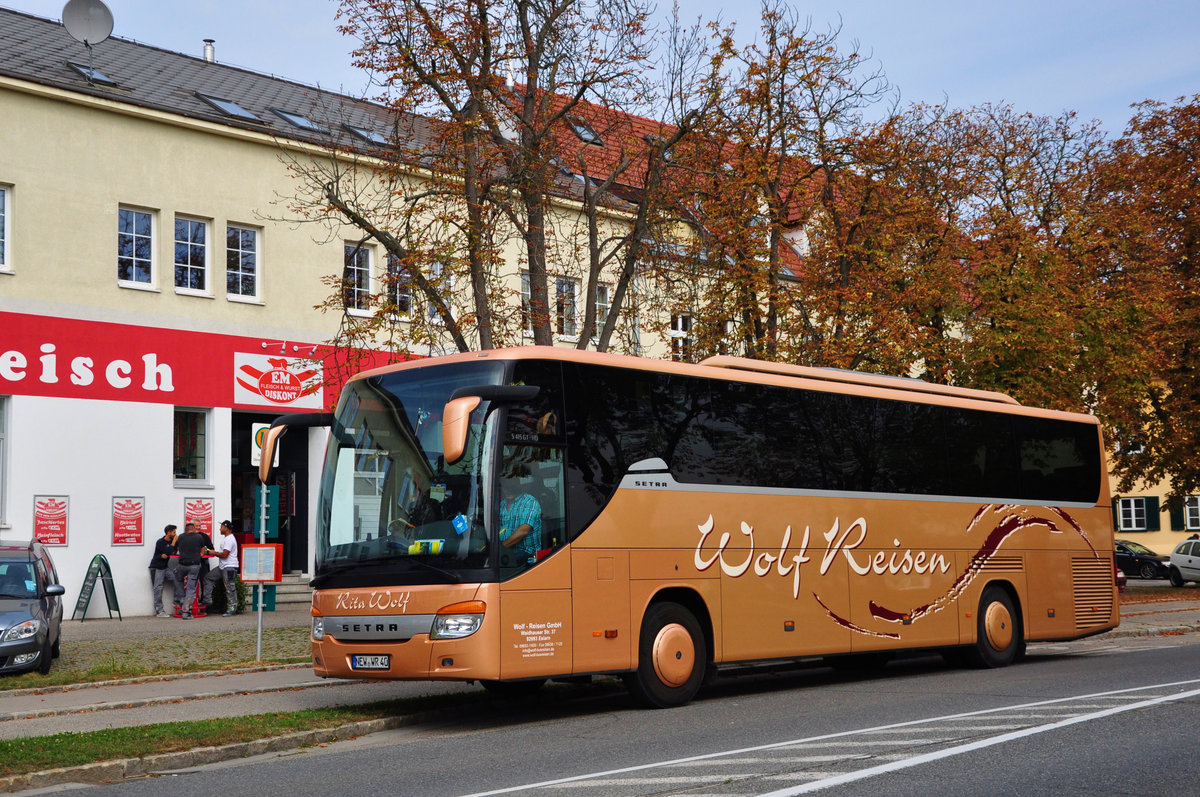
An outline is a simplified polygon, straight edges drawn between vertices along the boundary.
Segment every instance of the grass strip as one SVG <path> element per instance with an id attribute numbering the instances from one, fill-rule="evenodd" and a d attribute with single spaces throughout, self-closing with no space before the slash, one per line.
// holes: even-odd
<path id="1" fill-rule="evenodd" d="M 94 763 L 101 761 L 145 756 L 264 739 L 296 732 L 334 727 L 353 722 L 397 716 L 479 700 L 479 694 L 437 695 L 359 705 L 176 722 L 87 732 L 58 734 L 0 741 L 0 775 L 5 776 Z"/>
<path id="2" fill-rule="evenodd" d="M 0 678 L 0 694 L 5 690 L 75 684 L 274 664 L 311 663 L 310 631 L 307 627 L 270 629 L 263 632 L 262 661 L 256 660 L 257 642 L 255 630 L 216 632 L 191 636 L 128 638 L 72 642 L 68 640 L 63 643 L 61 658 L 55 661 L 49 675 L 33 672 Z"/>

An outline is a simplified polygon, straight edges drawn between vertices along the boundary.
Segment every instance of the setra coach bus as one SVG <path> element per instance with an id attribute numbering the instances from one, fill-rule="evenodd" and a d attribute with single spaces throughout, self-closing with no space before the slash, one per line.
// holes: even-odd
<path id="1" fill-rule="evenodd" d="M 312 653 L 318 676 L 479 681 L 492 691 L 531 691 L 548 680 L 618 673 L 642 704 L 667 708 L 689 702 L 707 679 L 729 665 L 813 660 L 881 663 L 898 650 L 933 650 L 986 667 L 1006 666 L 1022 656 L 1028 641 L 1071 640 L 1117 626 L 1112 519 L 1101 430 L 1092 416 L 1029 408 L 1002 394 L 855 372 L 793 366 L 720 356 L 689 364 L 542 347 L 521 347 L 418 360 L 362 373 L 346 385 L 334 413 L 280 417 L 264 442 L 262 477 L 266 480 L 277 436 L 290 426 L 331 426 L 319 497 L 312 607 Z"/>

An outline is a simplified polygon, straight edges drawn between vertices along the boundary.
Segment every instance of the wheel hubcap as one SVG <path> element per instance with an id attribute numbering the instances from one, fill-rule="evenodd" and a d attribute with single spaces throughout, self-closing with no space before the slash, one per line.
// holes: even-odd
<path id="1" fill-rule="evenodd" d="M 693 672 L 696 658 L 693 640 L 685 627 L 679 624 L 671 623 L 659 630 L 654 642 L 652 656 L 655 671 L 661 682 L 670 687 L 678 687 L 685 684 Z"/>
<path id="2" fill-rule="evenodd" d="M 1000 651 L 1007 649 L 1013 638 L 1013 624 L 1011 615 L 1006 606 L 999 602 L 993 602 L 987 608 L 984 619 L 985 631 L 989 645 L 995 650 Z"/>

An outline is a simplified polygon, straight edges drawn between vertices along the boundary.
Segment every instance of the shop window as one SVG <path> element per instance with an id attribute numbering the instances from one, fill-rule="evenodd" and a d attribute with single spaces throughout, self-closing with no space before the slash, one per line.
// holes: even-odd
<path id="1" fill-rule="evenodd" d="M 174 476 L 175 480 L 198 481 L 207 481 L 209 476 L 207 466 L 209 457 L 208 446 L 211 411 L 202 409 L 176 408 L 174 414 L 173 459 Z"/>

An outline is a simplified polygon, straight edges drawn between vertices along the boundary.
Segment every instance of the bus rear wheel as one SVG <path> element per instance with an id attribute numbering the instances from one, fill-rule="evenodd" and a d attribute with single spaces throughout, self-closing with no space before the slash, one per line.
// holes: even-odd
<path id="1" fill-rule="evenodd" d="M 975 645 L 970 651 L 970 658 L 977 667 L 994 668 L 1007 666 L 1017 660 L 1024 647 L 1023 632 L 1019 615 L 1010 594 L 1000 586 L 990 585 L 982 592 L 977 617 L 977 636 Z"/>
<path id="2" fill-rule="evenodd" d="M 651 605 L 643 620 L 639 644 L 638 669 L 625 677 L 626 686 L 636 699 L 644 705 L 655 708 L 668 708 L 686 704 L 696 695 L 703 681 L 707 667 L 707 649 L 703 633 L 694 615 L 682 605 L 670 601 Z"/>

